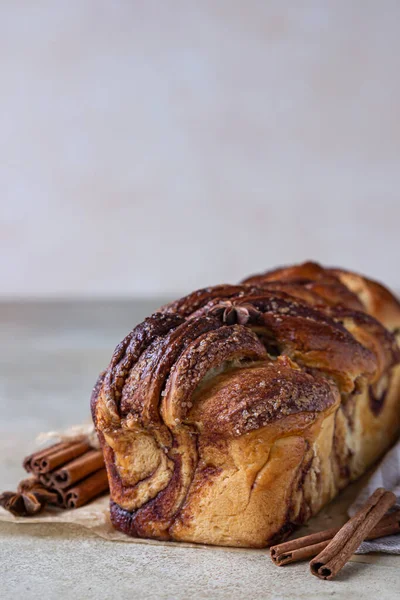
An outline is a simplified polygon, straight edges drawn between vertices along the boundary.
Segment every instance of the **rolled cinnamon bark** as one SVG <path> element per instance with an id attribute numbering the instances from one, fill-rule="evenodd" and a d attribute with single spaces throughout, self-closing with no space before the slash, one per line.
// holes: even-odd
<path id="1" fill-rule="evenodd" d="M 23 467 L 27 472 L 32 473 L 39 468 L 39 463 L 41 459 L 59 450 L 63 447 L 66 447 L 67 443 L 65 442 L 60 442 L 40 450 L 26 457 L 23 461 Z"/>
<path id="2" fill-rule="evenodd" d="M 65 489 L 89 475 L 104 467 L 104 462 L 103 455 L 101 450 L 90 450 L 79 457 L 69 462 L 50 474 L 50 481 L 53 486 L 58 489 Z"/>
<path id="3" fill-rule="evenodd" d="M 273 562 L 279 566 L 287 564 L 286 559 L 294 552 L 302 550 L 314 546 L 318 546 L 326 541 L 328 543 L 340 529 L 338 528 L 332 528 L 292 540 L 270 547 L 270 555 Z M 315 556 L 317 553 L 310 556 Z M 297 560 L 302 560 L 298 558 Z"/>
<path id="4" fill-rule="evenodd" d="M 67 491 L 69 490 L 64 490 L 60 489 L 52 488 L 56 494 L 57 497 L 55 505 L 59 508 L 63 509 L 67 508 L 66 503 L 66 499 Z"/>
<path id="5" fill-rule="evenodd" d="M 65 447 L 61 447 L 53 452 L 41 458 L 38 461 L 34 461 L 33 468 L 37 470 L 38 474 L 47 473 L 87 452 L 90 448 L 90 445 L 86 440 L 70 443 Z M 39 467 L 35 467 L 37 463 Z"/>
<path id="6" fill-rule="evenodd" d="M 312 574 L 322 579 L 330 580 L 340 571 L 361 543 L 366 538 L 373 528 L 380 520 L 389 508 L 395 504 L 396 500 L 395 494 L 382 488 L 378 488 L 359 511 L 343 526 L 328 544 L 310 563 L 310 569 Z"/>
<path id="7" fill-rule="evenodd" d="M 36 474 L 36 476 L 40 482 L 40 483 L 46 487 L 51 488 L 52 486 L 51 477 L 51 473 L 42 473 L 40 474 Z"/>
<path id="8" fill-rule="evenodd" d="M 312 558 L 317 555 L 326 548 L 331 540 L 341 528 L 332 528 L 327 530 L 299 538 L 269 548 L 272 561 L 278 566 L 283 566 L 290 563 L 297 562 Z M 366 539 L 374 539 L 385 536 L 400 533 L 400 510 L 385 515 L 377 525 L 372 530 Z"/>
<path id="9" fill-rule="evenodd" d="M 65 504 L 66 508 L 77 508 L 85 504 L 108 489 L 108 481 L 106 469 L 104 468 L 96 472 L 92 475 L 82 480 L 74 487 L 67 490 L 60 490 L 61 494 L 65 494 Z"/>

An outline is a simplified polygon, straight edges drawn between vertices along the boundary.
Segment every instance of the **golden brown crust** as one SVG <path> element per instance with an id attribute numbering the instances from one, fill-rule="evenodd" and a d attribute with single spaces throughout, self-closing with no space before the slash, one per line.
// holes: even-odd
<path id="1" fill-rule="evenodd" d="M 136 415 L 141 423 L 145 425 L 158 420 L 158 409 L 161 392 L 172 367 L 183 350 L 198 337 L 221 326 L 221 321 L 212 316 L 205 316 L 198 319 L 184 322 L 163 337 L 159 336 L 142 355 L 125 382 L 121 395 L 121 415 L 129 414 Z"/>
<path id="2" fill-rule="evenodd" d="M 273 340 L 274 347 L 278 347 L 280 352 L 289 356 L 304 366 L 319 369 L 336 378 L 342 390 L 347 392 L 353 389 L 355 381 L 359 376 L 364 375 L 372 378 L 377 368 L 377 360 L 371 349 L 360 344 L 340 322 L 331 318 L 325 310 L 318 310 L 296 300 L 280 297 L 276 294 L 269 292 L 260 297 L 254 297 L 250 298 L 253 309 L 251 323 L 263 333 Z M 237 302 L 247 302 L 246 298 Z M 254 312 L 258 310 L 258 318 Z"/>
<path id="3" fill-rule="evenodd" d="M 96 385 L 91 402 L 93 416 L 104 451 L 111 489 L 111 517 L 115 526 L 131 535 L 232 545 L 263 546 L 311 516 L 340 489 L 363 472 L 387 446 L 399 430 L 400 351 L 390 330 L 400 326 L 400 305 L 384 287 L 354 274 L 309 263 L 254 276 L 237 286 L 225 285 L 202 289 L 164 307 L 135 328 L 116 349 L 109 366 Z"/>
<path id="4" fill-rule="evenodd" d="M 107 408 L 110 414 L 118 418 L 118 412 L 122 389 L 126 378 L 130 371 L 142 354 L 153 341 L 173 328 L 184 322 L 184 319 L 174 314 L 167 314 L 155 313 L 133 329 L 116 348 L 108 368 L 105 374 L 103 386 L 104 393 L 107 398 Z"/>
<path id="5" fill-rule="evenodd" d="M 400 302 L 390 291 L 381 284 L 375 281 L 358 274 L 339 269 L 329 269 L 330 273 L 334 274 L 346 287 L 359 297 L 363 304 L 364 310 L 375 318 L 391 331 L 399 328 L 400 314 Z"/>
<path id="6" fill-rule="evenodd" d="M 181 355 L 179 359 L 171 370 L 162 401 L 161 409 L 164 421 L 171 430 L 183 422 L 193 405 L 192 396 L 202 380 L 211 369 L 215 369 L 223 365 L 227 361 L 234 361 L 238 359 L 250 359 L 254 360 L 266 358 L 267 354 L 264 347 L 253 332 L 240 325 L 235 325 L 231 327 L 223 326 L 217 330 L 205 333 L 189 345 Z"/>
<path id="7" fill-rule="evenodd" d="M 252 287 L 225 284 L 201 289 L 194 292 L 182 298 L 172 302 L 164 306 L 160 309 L 161 312 L 169 314 L 178 314 L 182 316 L 187 317 L 207 304 L 211 301 L 215 299 L 230 298 L 239 295 Z"/>
<path id="8" fill-rule="evenodd" d="M 308 293 L 319 299 L 319 304 L 335 305 L 339 304 L 355 310 L 363 310 L 364 306 L 359 296 L 343 283 L 334 271 L 325 269 L 316 263 L 308 262 L 301 265 L 283 267 L 244 279 L 243 283 L 248 285 L 267 286 L 275 287 L 276 285 L 287 286 L 288 292 L 294 295 Z M 306 302 L 311 302 L 308 298 Z M 292 292 L 288 291 L 291 287 Z"/>
<path id="9" fill-rule="evenodd" d="M 205 389 L 199 390 L 193 400 L 194 409 L 190 415 L 190 421 L 197 424 L 201 433 L 216 434 L 228 437 L 242 435 L 256 429 L 264 427 L 270 423 L 292 414 L 309 412 L 308 418 L 310 422 L 316 418 L 314 414 L 326 410 L 336 402 L 338 395 L 337 388 L 321 377 L 307 373 L 285 356 L 281 356 L 275 361 L 264 361 L 248 367 L 238 367 L 214 378 Z"/>

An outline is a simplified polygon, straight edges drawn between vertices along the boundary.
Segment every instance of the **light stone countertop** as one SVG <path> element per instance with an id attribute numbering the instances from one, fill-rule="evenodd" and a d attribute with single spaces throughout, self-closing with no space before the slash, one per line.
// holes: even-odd
<path id="1" fill-rule="evenodd" d="M 384 600 L 397 597 L 400 585 L 399 556 L 357 556 L 334 582 L 323 582 L 310 575 L 306 563 L 279 569 L 272 565 L 266 552 L 213 548 L 192 548 L 127 544 L 106 541 L 89 532 L 70 525 L 19 525 L 0 522 L 0 598 L 29 599 L 85 598 L 154 599 L 222 598 L 231 600 L 265 598 L 356 598 Z M 21 458 L 32 449 L 35 437 L 39 432 L 62 428 L 88 420 L 88 397 L 98 372 L 108 363 L 112 350 L 129 329 L 158 306 L 162 301 L 99 301 L 82 302 L 1 303 L 0 311 L 0 490 L 15 489 L 16 484 L 24 475 L 21 465 Z M 356 493 L 353 485 L 317 519 L 330 527 L 342 518 L 343 508 Z"/>

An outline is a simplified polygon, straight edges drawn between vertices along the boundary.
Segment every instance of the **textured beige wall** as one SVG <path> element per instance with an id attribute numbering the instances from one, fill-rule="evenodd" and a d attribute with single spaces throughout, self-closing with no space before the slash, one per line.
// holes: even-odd
<path id="1" fill-rule="evenodd" d="M 281 263 L 312 258 L 361 270 L 400 288 L 400 1 L 343 0 L 298 2 L 210 0 L 191 1 L 3 0 L 0 5 L 0 103 L 1 293 L 8 296 L 174 294 L 209 283 L 238 280 L 242 275 Z"/>

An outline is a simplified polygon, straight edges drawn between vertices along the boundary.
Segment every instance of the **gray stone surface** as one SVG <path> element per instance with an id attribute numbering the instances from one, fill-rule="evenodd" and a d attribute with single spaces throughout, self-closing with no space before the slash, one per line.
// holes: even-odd
<path id="1" fill-rule="evenodd" d="M 273 566 L 265 552 L 228 549 L 163 547 L 108 542 L 85 530 L 69 525 L 22 525 L 0 523 L 0 599 L 115 598 L 160 599 L 217 598 L 237 599 L 278 598 L 378 598 L 382 600 L 398 597 L 400 583 L 398 556 L 356 556 L 334 582 L 322 582 L 308 574 L 307 563 L 279 569 Z M 24 474 L 20 464 L 22 456 L 29 451 L 38 432 L 65 427 L 88 419 L 88 400 L 91 388 L 98 373 L 107 363 L 115 345 L 132 326 L 159 305 L 161 301 L 143 302 L 114 301 L 106 302 L 2 303 L 0 309 L 0 489 L 15 488 L 16 483 Z M 339 518 L 340 509 L 355 494 L 349 488 L 341 499 L 320 516 L 332 524 Z"/>

